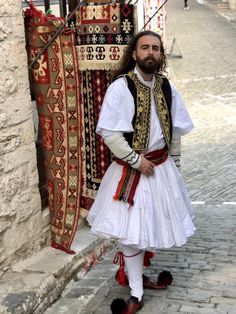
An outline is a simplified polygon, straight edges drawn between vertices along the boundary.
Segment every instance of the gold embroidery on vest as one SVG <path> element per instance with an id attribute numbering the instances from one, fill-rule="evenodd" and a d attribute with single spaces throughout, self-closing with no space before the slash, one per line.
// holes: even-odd
<path id="1" fill-rule="evenodd" d="M 170 145 L 171 139 L 171 122 L 169 110 L 166 101 L 162 90 L 163 78 L 160 76 L 156 76 L 156 79 L 153 91 L 156 107 L 156 111 L 160 121 L 160 123 L 165 140 L 168 146 Z"/>
<path id="2" fill-rule="evenodd" d="M 137 110 L 132 144 L 132 148 L 136 151 L 147 150 L 149 141 L 150 131 L 151 107 L 151 89 L 142 83 L 134 72 L 129 72 L 128 74 L 130 78 L 134 81 L 137 92 Z M 170 117 L 169 112 L 165 98 L 161 87 L 162 87 L 163 80 L 161 76 L 156 76 L 155 84 L 153 90 L 155 101 L 156 107 L 156 111 L 158 115 L 163 134 L 168 145 L 169 145 L 171 136 L 170 131 Z"/>
<path id="3" fill-rule="evenodd" d="M 131 72 L 128 73 L 128 74 L 130 78 L 134 81 L 137 92 L 137 108 L 135 126 L 133 135 L 132 148 L 137 151 L 138 150 L 147 150 L 149 140 L 150 132 L 150 127 L 151 105 L 151 92 L 150 88 L 146 86 L 140 81 L 135 73 Z"/>

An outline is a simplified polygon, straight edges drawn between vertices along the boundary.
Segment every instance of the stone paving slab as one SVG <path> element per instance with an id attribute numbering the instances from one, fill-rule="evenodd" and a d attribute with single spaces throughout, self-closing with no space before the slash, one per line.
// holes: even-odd
<path id="1" fill-rule="evenodd" d="M 152 264 L 149 268 L 145 269 L 145 273 L 155 281 L 158 273 L 165 269 L 171 271 L 174 277 L 173 284 L 166 290 L 155 291 L 151 290 L 145 290 L 145 307 L 138 313 L 169 313 L 188 313 L 211 314 L 215 313 L 226 314 L 236 314 L 236 297 L 235 293 L 236 289 L 236 263 L 235 259 L 236 227 L 236 206 L 224 205 L 217 206 L 209 205 L 195 206 L 197 232 L 184 247 L 160 250 L 152 260 Z M 126 299 L 129 295 L 129 287 L 125 288 L 118 286 L 114 278 L 117 266 L 112 264 L 113 257 L 118 248 L 114 248 L 111 252 L 107 252 L 103 260 L 90 270 L 89 273 L 78 282 L 71 282 L 71 286 L 64 292 L 59 302 L 46 311 L 46 314 L 66 313 L 97 314 L 106 314 L 110 313 L 110 304 L 114 298 L 119 297 Z M 77 296 L 77 302 L 73 298 L 73 309 L 67 307 L 68 300 L 71 296 L 73 297 Z M 90 292 L 86 289 L 94 289 Z"/>
<path id="2" fill-rule="evenodd" d="M 167 10 L 167 51 L 174 37 L 181 50 L 183 58 L 173 58 L 169 60 L 170 74 L 171 79 L 181 92 L 196 128 L 188 135 L 183 137 L 182 144 L 182 174 L 193 201 L 200 201 L 213 203 L 236 202 L 236 165 L 235 161 L 236 141 L 236 121 L 235 117 L 236 109 L 236 60 L 235 56 L 236 46 L 236 31 L 235 27 L 215 11 L 195 1 L 191 1 L 191 8 L 188 12 L 183 10 L 181 1 L 168 1 Z"/>

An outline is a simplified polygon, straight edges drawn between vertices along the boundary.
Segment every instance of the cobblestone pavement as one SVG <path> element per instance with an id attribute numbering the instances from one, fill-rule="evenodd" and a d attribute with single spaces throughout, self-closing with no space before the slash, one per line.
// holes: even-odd
<path id="1" fill-rule="evenodd" d="M 183 11 L 181 1 L 170 0 L 169 5 L 169 12 L 167 19 L 167 47 L 171 47 L 172 41 L 176 38 L 176 43 L 174 47 L 175 55 L 182 54 L 182 58 L 170 58 L 170 71 L 172 80 L 176 84 L 185 100 L 195 126 L 195 130 L 183 138 L 182 173 L 193 201 L 204 201 L 212 203 L 229 202 L 236 201 L 236 165 L 235 161 L 236 149 L 236 60 L 234 56 L 236 49 L 236 28 L 228 21 L 214 11 L 205 6 L 190 0 L 190 11 Z"/>
<path id="2" fill-rule="evenodd" d="M 191 134 L 184 137 L 182 144 L 182 173 L 194 205 L 197 231 L 184 247 L 160 251 L 152 261 L 152 265 L 144 271 L 154 280 L 158 273 L 164 269 L 171 271 L 174 277 L 173 283 L 167 290 L 159 291 L 145 290 L 145 307 L 138 313 L 161 314 L 188 313 L 211 314 L 236 314 L 236 166 L 236 60 L 235 56 L 236 46 L 236 29 L 234 25 L 209 7 L 193 0 L 189 1 L 190 11 L 183 11 L 183 1 L 169 0 L 167 8 L 168 12 L 167 21 L 167 51 L 170 51 L 174 37 L 175 41 L 172 57 L 169 61 L 170 77 L 182 94 L 195 125 L 195 129 Z M 110 313 L 109 306 L 113 298 L 120 297 L 126 299 L 129 295 L 129 289 L 118 287 L 113 277 L 118 266 L 112 264 L 112 259 L 117 248 L 111 252 L 81 279 L 79 273 L 67 287 L 62 296 L 46 313 L 51 314 L 61 313 L 106 314 Z M 182 58 L 178 57 L 182 53 Z"/>

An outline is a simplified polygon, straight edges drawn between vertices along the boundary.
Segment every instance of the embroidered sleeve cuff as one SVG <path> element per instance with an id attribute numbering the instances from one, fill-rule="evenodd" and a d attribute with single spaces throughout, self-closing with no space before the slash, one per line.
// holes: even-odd
<path id="1" fill-rule="evenodd" d="M 180 168 L 180 157 L 182 156 L 178 155 L 171 155 L 172 159 L 175 163 L 178 168 Z"/>
<path id="2" fill-rule="evenodd" d="M 130 158 L 127 160 L 125 161 L 128 162 L 134 169 L 138 169 L 141 165 L 142 161 L 141 156 L 137 154 L 137 153 L 133 151 L 131 154 L 132 156 L 132 158 Z"/>

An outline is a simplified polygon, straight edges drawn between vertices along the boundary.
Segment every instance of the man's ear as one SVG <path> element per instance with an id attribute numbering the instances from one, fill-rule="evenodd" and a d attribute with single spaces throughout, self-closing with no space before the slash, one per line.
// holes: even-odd
<path id="1" fill-rule="evenodd" d="M 133 59 L 136 61 L 136 51 L 134 50 L 132 54 Z"/>

